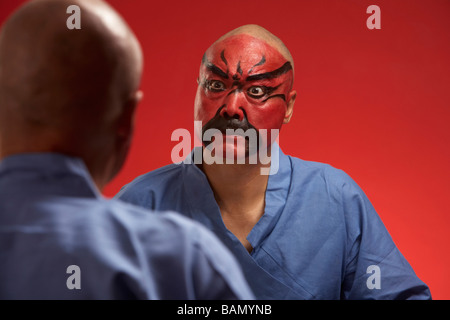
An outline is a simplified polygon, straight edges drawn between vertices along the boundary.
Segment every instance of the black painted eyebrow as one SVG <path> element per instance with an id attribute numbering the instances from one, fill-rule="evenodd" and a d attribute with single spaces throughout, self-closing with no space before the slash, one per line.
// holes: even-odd
<path id="1" fill-rule="evenodd" d="M 263 55 L 260 61 L 256 64 L 249 70 L 248 74 L 250 74 L 254 68 L 263 64 L 266 62 L 265 56 Z"/>
<path id="2" fill-rule="evenodd" d="M 220 56 L 222 60 L 225 64 L 227 67 L 228 65 L 227 61 L 224 55 L 224 50 L 222 50 Z"/>
<path id="3" fill-rule="evenodd" d="M 205 67 L 213 73 L 225 79 L 227 79 L 229 78 L 228 74 L 215 65 L 211 63 L 208 62 Z"/>
<path id="4" fill-rule="evenodd" d="M 237 67 L 237 71 L 236 69 L 237 73 L 239 73 L 242 77 L 243 71 L 244 70 L 242 70 L 240 65 L 241 61 L 239 61 Z"/>
<path id="5" fill-rule="evenodd" d="M 251 81 L 265 79 L 270 79 L 278 77 L 287 72 L 291 70 L 292 70 L 292 66 L 290 62 L 286 62 L 283 66 L 273 71 L 265 73 L 252 75 L 248 76 L 245 80 L 247 81 Z"/>

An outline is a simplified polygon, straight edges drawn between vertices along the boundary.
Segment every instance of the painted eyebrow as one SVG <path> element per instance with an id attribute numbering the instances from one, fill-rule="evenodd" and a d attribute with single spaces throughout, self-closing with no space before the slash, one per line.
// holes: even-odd
<path id="1" fill-rule="evenodd" d="M 265 56 L 263 55 L 260 61 L 251 68 L 248 73 L 249 75 L 253 70 L 254 68 L 263 64 L 266 62 Z"/>
<path id="2" fill-rule="evenodd" d="M 265 73 L 252 75 L 248 76 L 245 80 L 247 81 L 251 81 L 265 79 L 270 79 L 278 77 L 285 73 L 286 73 L 291 70 L 292 70 L 292 66 L 290 62 L 286 62 L 279 68 L 273 71 Z"/>
<path id="3" fill-rule="evenodd" d="M 228 74 L 215 65 L 209 62 L 206 64 L 206 68 L 212 72 L 213 73 L 225 79 L 227 79 L 229 78 Z"/>

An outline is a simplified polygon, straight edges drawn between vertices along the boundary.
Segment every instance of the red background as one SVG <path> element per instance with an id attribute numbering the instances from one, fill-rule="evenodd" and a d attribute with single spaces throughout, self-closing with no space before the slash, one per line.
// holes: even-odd
<path id="1" fill-rule="evenodd" d="M 105 196 L 112 196 L 125 184 L 137 176 L 171 162 L 171 150 L 177 143 L 170 140 L 172 131 L 178 128 L 193 130 L 193 105 L 196 87 L 196 79 L 201 58 L 207 47 L 221 35 L 243 24 L 254 23 L 261 25 L 281 38 L 294 56 L 296 72 L 295 87 L 298 93 L 294 114 L 290 124 L 284 126 L 280 138 L 280 145 L 285 153 L 305 159 L 329 163 L 349 173 L 368 195 L 399 248 L 411 264 L 420 278 L 428 284 L 435 299 L 450 299 L 450 255 L 447 247 L 450 243 L 450 220 L 448 202 L 450 191 L 450 129 L 450 1 L 446 0 L 326 0 L 304 1 L 268 0 L 186 1 L 110 0 L 111 4 L 125 17 L 142 43 L 145 59 L 145 67 L 142 85 L 145 95 L 138 111 L 135 138 L 129 157 L 123 170 L 104 190 Z M 381 30 L 368 30 L 366 8 L 373 3 L 381 7 Z M 0 5 L 0 24 L 23 1 L 1 0 Z"/>

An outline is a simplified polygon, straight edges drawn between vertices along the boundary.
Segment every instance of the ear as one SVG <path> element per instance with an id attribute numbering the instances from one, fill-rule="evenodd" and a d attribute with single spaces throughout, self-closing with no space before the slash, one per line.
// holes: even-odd
<path id="1" fill-rule="evenodd" d="M 297 94 L 295 90 L 292 90 L 288 95 L 287 106 L 285 116 L 283 122 L 285 124 L 289 123 L 293 113 L 294 105 L 296 97 Z"/>
<path id="2" fill-rule="evenodd" d="M 119 137 L 124 138 L 127 140 L 130 139 L 134 131 L 135 117 L 136 110 L 139 103 L 143 97 L 143 93 L 141 90 L 137 90 L 130 98 L 123 107 L 122 114 L 119 121 L 118 132 Z"/>
<path id="3" fill-rule="evenodd" d="M 108 131 L 111 135 L 114 135 L 111 143 L 113 143 L 112 150 L 109 150 L 109 156 L 106 164 L 104 164 L 106 177 L 104 180 L 103 186 L 113 178 L 121 169 L 127 157 L 131 144 L 133 136 L 135 120 L 135 113 L 138 105 L 143 96 L 142 91 L 135 92 L 122 104 L 120 113 L 114 122 L 114 130 L 112 133 Z"/>

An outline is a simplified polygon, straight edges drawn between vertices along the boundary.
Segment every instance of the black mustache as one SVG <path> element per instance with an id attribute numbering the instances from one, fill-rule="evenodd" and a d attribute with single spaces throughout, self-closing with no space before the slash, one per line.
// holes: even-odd
<path id="1" fill-rule="evenodd" d="M 224 136 L 226 133 L 226 129 L 230 129 L 234 130 L 241 129 L 245 132 L 249 129 L 253 129 L 257 132 L 255 127 L 248 121 L 246 113 L 244 109 L 241 109 L 244 115 L 243 120 L 238 119 L 234 117 L 232 117 L 225 113 L 222 117 L 220 114 L 221 110 L 227 105 L 224 105 L 219 108 L 214 117 L 205 124 L 202 129 L 203 134 L 209 129 L 216 129 L 220 131 Z"/>

